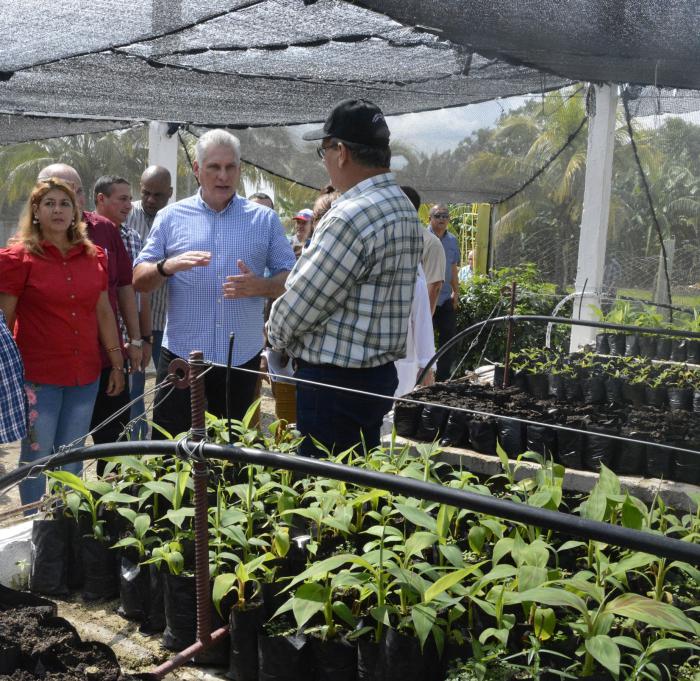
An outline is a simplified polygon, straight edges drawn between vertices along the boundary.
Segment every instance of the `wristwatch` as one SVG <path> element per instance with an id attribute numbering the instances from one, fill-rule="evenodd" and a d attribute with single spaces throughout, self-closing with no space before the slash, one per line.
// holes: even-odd
<path id="1" fill-rule="evenodd" d="M 143 344 L 144 341 L 141 339 L 132 339 L 129 341 L 129 345 L 139 348 L 141 348 Z"/>
<path id="2" fill-rule="evenodd" d="M 162 276 L 165 277 L 169 277 L 173 276 L 173 273 L 166 273 L 164 270 L 164 265 L 168 258 L 164 258 L 159 261 L 158 261 L 156 265 L 158 273 Z"/>

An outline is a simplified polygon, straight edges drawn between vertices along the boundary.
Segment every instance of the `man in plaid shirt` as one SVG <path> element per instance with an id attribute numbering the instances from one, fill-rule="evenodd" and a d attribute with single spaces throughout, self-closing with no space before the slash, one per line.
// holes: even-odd
<path id="1" fill-rule="evenodd" d="M 24 388 L 24 373 L 23 366 L 19 351 L 15 343 L 11 332 L 8 328 L 3 314 L 0 310 L 0 443 L 14 442 L 27 436 L 27 425 L 26 400 Z"/>
<path id="2" fill-rule="evenodd" d="M 286 283 L 286 292 L 273 304 L 267 333 L 273 348 L 287 351 L 295 360 L 297 378 L 388 396 L 392 396 L 398 384 L 394 361 L 405 356 L 408 321 L 423 243 L 417 213 L 390 173 L 389 129 L 379 107 L 365 100 L 344 100 L 333 109 L 322 129 L 303 135 L 306 140 L 322 140 L 318 153 L 328 171 L 332 185 L 342 193 L 316 228 L 308 248 L 302 254 Z M 381 421 L 391 406 L 391 400 L 299 383 L 297 387 L 297 426 L 302 434 L 315 438 L 326 449 L 340 451 L 359 444 L 363 440 L 368 449 L 379 445 Z M 314 457 L 322 453 L 307 436 L 301 447 L 300 453 Z"/>

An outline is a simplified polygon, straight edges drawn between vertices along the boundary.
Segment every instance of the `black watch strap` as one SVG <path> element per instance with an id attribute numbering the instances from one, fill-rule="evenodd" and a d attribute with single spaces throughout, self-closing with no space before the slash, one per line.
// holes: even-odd
<path id="1" fill-rule="evenodd" d="M 162 276 L 165 277 L 169 277 L 173 276 L 172 272 L 171 274 L 165 272 L 164 269 L 164 265 L 167 260 L 167 258 L 163 258 L 162 260 L 158 261 L 156 265 L 158 273 Z"/>

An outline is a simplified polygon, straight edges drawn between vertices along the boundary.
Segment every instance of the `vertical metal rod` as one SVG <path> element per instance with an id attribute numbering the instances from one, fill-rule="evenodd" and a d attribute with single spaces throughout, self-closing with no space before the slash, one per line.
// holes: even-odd
<path id="1" fill-rule="evenodd" d="M 212 634 L 209 562 L 208 529 L 208 501 L 207 497 L 208 465 L 205 460 L 195 459 L 193 463 L 194 495 L 195 573 L 197 604 L 197 641 L 207 642 Z M 202 374 L 205 368 L 202 351 L 192 351 L 189 356 L 190 372 L 191 426 L 191 440 L 197 442 L 202 441 L 206 435 L 205 426 L 205 388 Z"/>
<path id="2" fill-rule="evenodd" d="M 510 318 L 507 323 L 507 335 L 505 356 L 504 365 L 503 388 L 507 388 L 510 384 L 510 356 L 514 326 L 513 322 Z M 509 315 L 512 319 L 515 309 L 516 295 L 516 288 L 517 284 L 514 280 L 511 285 L 511 297 Z"/>

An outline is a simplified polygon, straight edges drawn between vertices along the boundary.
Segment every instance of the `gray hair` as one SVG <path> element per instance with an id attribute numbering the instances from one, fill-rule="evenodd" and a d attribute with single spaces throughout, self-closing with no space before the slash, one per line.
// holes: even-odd
<path id="1" fill-rule="evenodd" d="M 214 129 L 208 131 L 202 135 L 197 142 L 195 148 L 195 155 L 197 163 L 201 166 L 203 163 L 208 149 L 212 147 L 221 146 L 230 148 L 233 152 L 237 163 L 240 163 L 240 142 L 237 137 L 223 129 Z"/>

